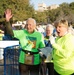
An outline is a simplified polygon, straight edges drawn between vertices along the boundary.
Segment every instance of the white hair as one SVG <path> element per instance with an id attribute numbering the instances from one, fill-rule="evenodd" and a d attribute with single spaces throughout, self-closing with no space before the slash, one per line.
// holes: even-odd
<path id="1" fill-rule="evenodd" d="M 47 24 L 46 28 L 50 27 L 52 30 L 53 32 L 54 28 L 53 25 L 49 24 Z"/>
<path id="2" fill-rule="evenodd" d="M 34 21 L 34 25 L 36 25 L 36 20 L 32 18 L 28 18 L 26 22 L 30 20 L 33 20 Z"/>

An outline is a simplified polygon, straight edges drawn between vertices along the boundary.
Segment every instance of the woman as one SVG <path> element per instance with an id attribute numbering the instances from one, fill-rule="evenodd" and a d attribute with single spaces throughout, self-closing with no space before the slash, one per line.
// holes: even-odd
<path id="1" fill-rule="evenodd" d="M 68 21 L 66 20 L 60 20 L 57 22 L 55 22 L 54 26 L 55 25 L 58 37 L 57 36 L 56 41 L 54 38 L 50 38 L 50 41 L 52 45 L 53 49 L 53 61 L 54 65 L 55 75 L 74 75 L 74 36 L 70 33 L 68 33 Z"/>
<path id="2" fill-rule="evenodd" d="M 43 68 L 42 69 L 44 68 L 44 71 L 43 71 L 46 74 L 48 73 L 48 75 L 54 75 L 54 65 L 53 65 L 53 62 L 51 60 L 52 59 L 52 56 L 51 53 L 48 53 L 47 56 L 46 60 L 44 61 L 44 63 L 43 63 Z M 52 46 L 49 39 L 50 39 L 50 37 L 53 37 L 53 29 L 55 28 L 51 24 L 49 24 L 46 26 L 46 30 L 45 30 L 44 42 L 46 47 L 49 47 L 51 50 L 50 51 L 52 50 Z M 43 75 L 42 73 L 41 75 Z M 56 38 L 54 37 L 54 38 Z M 48 50 L 50 50 L 48 49 Z M 49 52 L 49 51 L 48 51 Z M 49 55 L 50 55 L 50 56 Z"/>

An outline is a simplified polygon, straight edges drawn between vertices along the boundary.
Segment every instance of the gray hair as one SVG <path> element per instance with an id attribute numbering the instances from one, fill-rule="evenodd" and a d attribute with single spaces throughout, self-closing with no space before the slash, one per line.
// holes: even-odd
<path id="1" fill-rule="evenodd" d="M 28 18 L 26 22 L 30 20 L 31 20 L 35 23 L 33 24 L 36 25 L 36 20 L 32 18 Z"/>
<path id="2" fill-rule="evenodd" d="M 50 27 L 53 31 L 54 29 L 53 25 L 49 24 L 47 24 L 46 28 Z"/>

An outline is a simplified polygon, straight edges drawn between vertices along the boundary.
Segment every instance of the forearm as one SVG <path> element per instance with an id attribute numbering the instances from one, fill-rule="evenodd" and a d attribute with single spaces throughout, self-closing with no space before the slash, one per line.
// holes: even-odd
<path id="1" fill-rule="evenodd" d="M 5 22 L 6 28 L 7 35 L 8 34 L 12 36 L 14 36 L 12 28 L 10 24 L 10 22 Z"/>
<path id="2" fill-rule="evenodd" d="M 62 58 L 62 57 L 67 58 L 68 58 L 72 55 L 74 48 L 73 44 L 74 46 L 74 44 L 69 43 L 69 45 L 67 44 L 66 46 L 66 43 L 64 47 L 59 45 L 60 44 L 55 44 L 57 43 L 53 44 L 52 46 L 54 49 L 54 53 L 56 53 L 56 55 Z M 70 47 L 71 47 L 71 48 L 70 49 Z"/>

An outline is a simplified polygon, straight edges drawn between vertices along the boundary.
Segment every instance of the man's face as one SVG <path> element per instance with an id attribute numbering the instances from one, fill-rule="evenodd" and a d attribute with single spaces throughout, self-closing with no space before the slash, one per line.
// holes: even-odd
<path id="1" fill-rule="evenodd" d="M 56 28 L 56 30 L 59 37 L 60 35 L 60 37 L 65 35 L 65 34 L 67 31 L 67 27 L 65 25 L 61 24 L 62 25 L 58 25 Z"/>
<path id="2" fill-rule="evenodd" d="M 26 28 L 27 26 L 27 30 L 29 33 L 33 33 L 35 29 L 34 21 L 32 20 L 28 20 L 27 23 Z"/>

